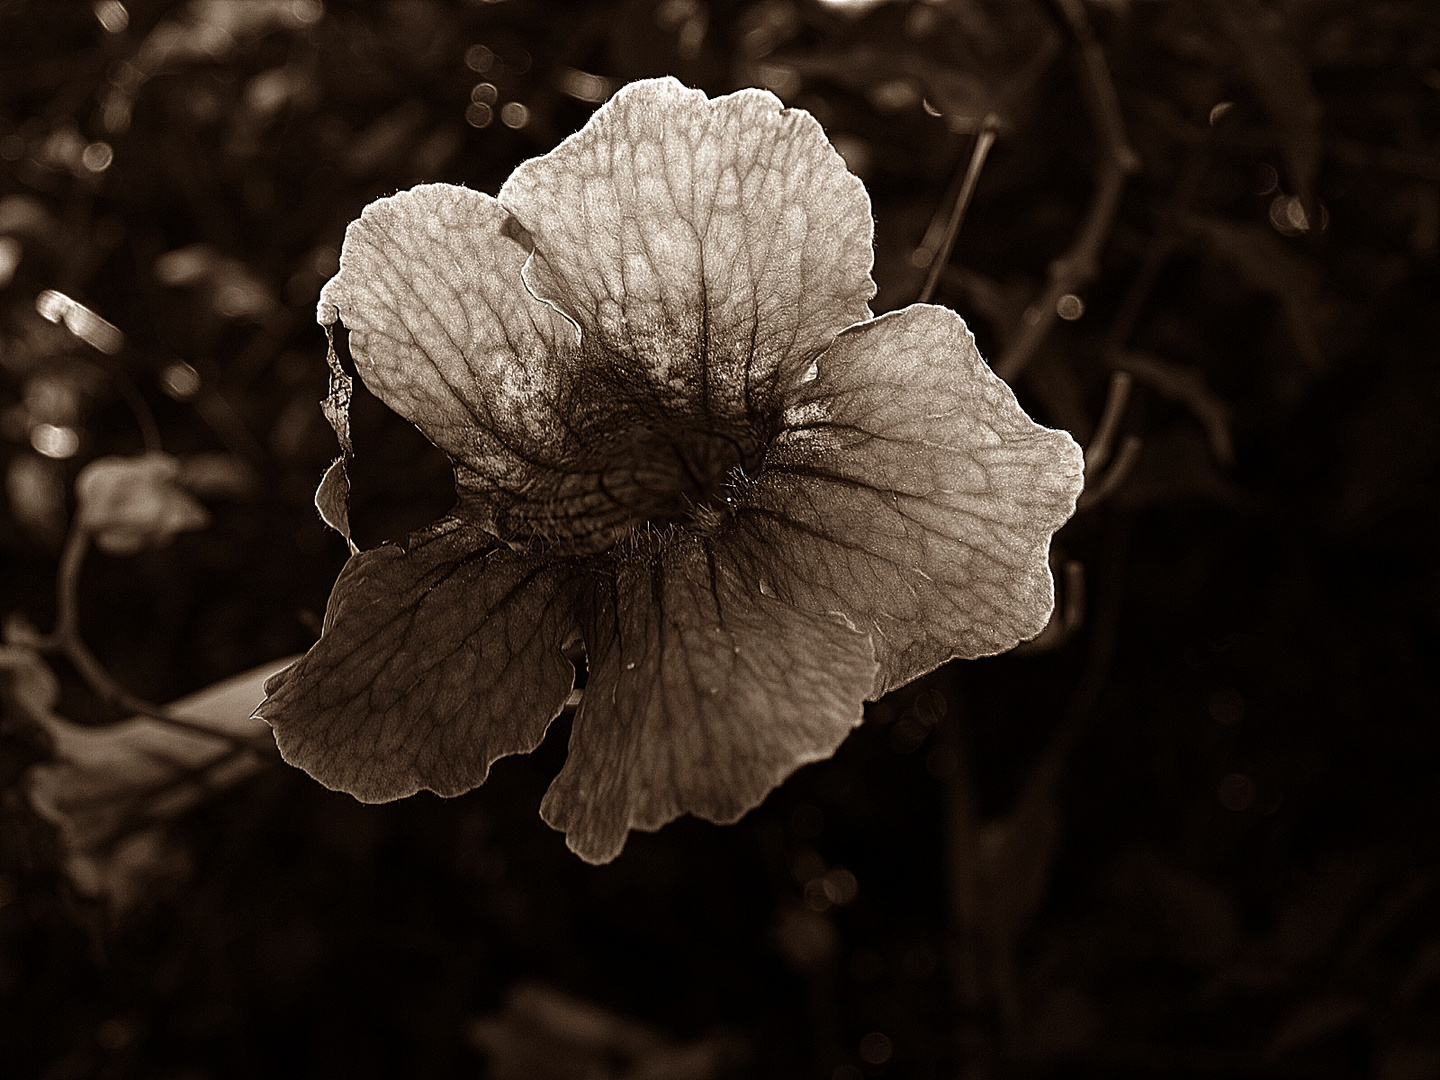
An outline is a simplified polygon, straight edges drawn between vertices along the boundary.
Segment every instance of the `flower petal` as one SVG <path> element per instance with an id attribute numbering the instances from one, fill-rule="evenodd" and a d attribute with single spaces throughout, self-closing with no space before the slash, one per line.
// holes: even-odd
<path id="1" fill-rule="evenodd" d="M 487 536 L 472 525 L 448 518 L 413 538 L 408 551 L 390 544 L 352 557 L 334 586 L 321 639 L 299 663 L 271 679 L 259 715 L 272 725 L 282 757 L 333 789 L 346 791 L 365 803 L 393 800 L 425 788 L 450 797 L 482 784 L 497 757 L 534 750 L 573 686 L 574 669 L 561 650 L 578 635 L 561 596 L 563 571 L 505 548 L 487 547 Z"/>
<path id="2" fill-rule="evenodd" d="M 520 276 L 528 249 L 515 238 L 508 213 L 490 196 L 449 184 L 426 184 L 371 203 L 346 231 L 339 272 L 322 290 L 317 318 L 329 327 L 338 317 L 350 331 L 349 348 L 365 384 L 387 405 L 417 425 L 428 438 L 458 462 L 495 483 L 523 487 L 536 465 L 563 459 L 555 449 L 564 427 L 556 400 L 559 371 L 550 358 L 575 346 L 576 330 L 565 318 L 527 293 Z"/>
<path id="3" fill-rule="evenodd" d="M 949 309 L 917 304 L 849 330 L 838 338 L 793 402 L 786 433 L 772 445 L 761 472 L 735 503 L 737 544 L 766 588 L 804 609 L 841 612 L 873 634 L 880 673 L 873 695 L 902 684 L 950 659 L 995 654 L 1041 632 L 1053 606 L 1053 584 L 1048 566 L 1049 539 L 1071 514 L 1084 477 L 1081 451 L 1068 434 L 1037 425 L 1023 412 L 1009 387 L 984 364 L 962 319 Z"/>
<path id="4" fill-rule="evenodd" d="M 828 757 L 862 718 L 862 700 L 873 684 L 875 668 L 868 636 L 833 618 L 806 613 L 762 594 L 729 566 L 724 552 L 702 540 L 671 535 L 651 553 L 618 559 L 614 577 L 597 586 L 595 606 L 584 626 L 590 675 L 570 739 L 569 758 L 541 804 L 543 818 L 566 833 L 569 846 L 588 862 L 607 862 L 619 853 L 630 829 L 655 830 L 686 811 L 720 824 L 736 821 L 801 764 Z"/>
<path id="5" fill-rule="evenodd" d="M 693 395 L 713 414 L 751 416 L 767 394 L 798 379 L 838 331 L 870 316 L 873 223 L 868 196 L 808 112 L 787 109 L 768 91 L 747 90 L 712 100 L 668 77 L 626 85 L 579 131 L 548 154 L 517 167 L 498 197 L 532 235 L 536 248 L 525 278 L 537 295 L 553 301 L 580 324 L 587 344 L 617 355 L 629 372 L 645 372 L 651 385 Z"/>

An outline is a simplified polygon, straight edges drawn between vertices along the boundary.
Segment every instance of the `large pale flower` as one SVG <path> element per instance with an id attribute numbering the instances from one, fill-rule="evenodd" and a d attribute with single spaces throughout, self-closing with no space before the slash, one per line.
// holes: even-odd
<path id="1" fill-rule="evenodd" d="M 346 233 L 340 271 L 321 293 L 319 320 L 348 327 L 350 349 L 365 384 L 454 459 L 459 500 L 452 514 L 400 545 L 355 554 L 336 583 L 319 643 L 271 684 L 263 709 L 286 760 L 364 801 L 387 801 L 425 789 L 452 796 L 481 784 L 497 757 L 535 749 L 573 687 L 572 647 L 583 644 L 588 676 L 565 763 L 540 811 L 589 862 L 613 859 L 631 829 L 654 830 L 686 811 L 719 823 L 737 820 L 800 764 L 829 756 L 862 717 L 862 703 L 951 659 L 999 653 L 1042 630 L 1054 601 L 1047 559 L 1050 536 L 1071 514 L 1081 483 L 1081 454 L 1069 435 L 1034 424 L 978 355 L 971 335 L 955 312 L 923 304 L 872 319 L 872 224 L 868 197 L 809 115 L 754 89 L 711 100 L 667 78 L 628 85 L 553 152 L 520 165 L 495 199 L 458 186 L 428 184 L 372 203 Z"/>

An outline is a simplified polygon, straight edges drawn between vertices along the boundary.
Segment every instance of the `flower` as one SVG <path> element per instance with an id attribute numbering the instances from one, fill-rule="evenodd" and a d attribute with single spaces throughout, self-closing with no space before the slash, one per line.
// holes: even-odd
<path id="1" fill-rule="evenodd" d="M 354 555 L 336 582 L 318 644 L 272 682 L 261 715 L 272 724 L 283 757 L 327 785 L 373 803 L 428 789 L 449 796 L 478 786 L 497 757 L 535 749 L 574 685 L 568 650 L 583 644 L 589 673 L 564 764 L 540 812 L 588 862 L 613 859 L 631 829 L 655 830 L 686 811 L 718 823 L 737 820 L 802 763 L 829 757 L 862 717 L 862 704 L 954 657 L 996 654 L 1041 631 L 1054 603 L 1047 548 L 1081 489 L 1081 454 L 1069 435 L 1034 424 L 984 363 L 958 314 L 926 304 L 872 318 L 872 223 L 868 198 L 812 117 L 754 89 L 712 99 L 666 78 L 629 84 L 553 152 L 520 165 L 495 198 L 449 184 L 424 185 L 372 203 L 346 233 L 339 272 L 321 292 L 319 322 L 345 324 L 357 370 L 371 390 L 453 458 L 459 499 L 450 515 L 407 540 Z"/>

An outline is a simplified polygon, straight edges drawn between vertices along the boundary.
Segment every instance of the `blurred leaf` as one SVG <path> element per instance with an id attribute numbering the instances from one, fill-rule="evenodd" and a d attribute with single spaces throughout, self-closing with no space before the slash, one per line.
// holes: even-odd
<path id="1" fill-rule="evenodd" d="M 1319 267 L 1296 253 L 1283 239 L 1262 227 L 1237 223 L 1213 216 L 1184 213 L 1177 222 L 1181 228 L 1199 241 L 1206 250 L 1233 266 L 1252 287 L 1276 298 L 1282 305 L 1291 336 L 1304 359 L 1317 371 L 1325 365 L 1325 359 L 1319 343 L 1322 335 L 1319 295 L 1323 278 Z"/>
<path id="2" fill-rule="evenodd" d="M 66 488 L 63 465 L 36 454 L 20 453 L 11 458 L 6 466 L 5 488 L 9 511 L 15 520 L 36 539 L 44 543 L 55 543 L 63 536 L 66 520 Z"/>
<path id="3" fill-rule="evenodd" d="M 0 646 L 0 699 L 6 707 L 6 714 L 13 708 L 25 721 L 43 726 L 55 716 L 53 711 L 59 696 L 59 684 L 53 672 L 36 651 L 27 647 L 8 643 Z M 6 641 L 18 636 L 7 626 Z"/>
<path id="4" fill-rule="evenodd" d="M 857 23 L 830 47 L 806 53 L 776 53 L 773 59 L 805 77 L 824 79 L 860 92 L 883 114 L 919 107 L 923 99 L 956 132 L 975 132 L 988 114 L 997 114 L 1007 126 L 1016 124 L 1022 101 L 1059 50 L 1059 33 L 1031 2 L 1000 4 L 965 0 L 956 4 L 912 7 L 902 22 L 888 9 Z"/>
<path id="5" fill-rule="evenodd" d="M 1255 87 L 1261 104 L 1276 127 L 1293 189 L 1307 209 L 1313 206 L 1314 184 L 1321 158 L 1322 144 L 1320 128 L 1322 109 L 1310 79 L 1308 66 L 1292 38 L 1282 12 L 1258 0 L 1207 0 L 1206 8 L 1239 53 L 1246 73 Z"/>
<path id="6" fill-rule="evenodd" d="M 88 531 L 101 551 L 113 555 L 130 555 L 167 545 L 181 532 L 204 528 L 209 522 L 208 512 L 180 484 L 180 461 L 167 454 L 154 452 L 132 457 L 107 457 L 89 463 L 76 479 L 77 524 Z"/>
<path id="7" fill-rule="evenodd" d="M 1166 954 L 1182 962 L 1206 969 L 1215 967 L 1233 954 L 1241 940 L 1240 912 L 1234 899 L 1219 886 L 1198 873 L 1169 864 L 1160 854 L 1136 850 L 1122 858 L 1112 873 L 1110 884 L 1127 914 L 1154 928 Z"/>
<path id="8" fill-rule="evenodd" d="M 729 1040 L 713 1038 L 679 1045 L 654 1028 L 542 984 L 526 982 L 511 988 L 502 1013 L 474 1021 L 469 1030 L 470 1041 L 488 1058 L 494 1080 L 709 1080 L 727 1073 L 737 1058 L 737 1047 Z"/>
<path id="9" fill-rule="evenodd" d="M 1352 997 L 1331 997 L 1305 1002 L 1283 1020 L 1270 1040 L 1266 1053 L 1274 1059 L 1321 1039 L 1340 1033 L 1362 1019 L 1368 1010 L 1368 1005 L 1364 1000 Z"/>
<path id="10" fill-rule="evenodd" d="M 246 499 L 256 496 L 259 482 L 252 468 L 236 455 L 227 453 L 202 453 L 183 456 L 180 460 L 177 480 L 182 487 L 202 498 Z"/>
<path id="11" fill-rule="evenodd" d="M 1002 946 L 1013 947 L 1028 928 L 1047 893 L 1051 866 L 1060 833 L 1060 817 L 1048 784 L 1027 795 L 1013 811 L 1002 818 L 986 823 L 979 831 L 976 844 L 978 879 L 984 905 L 985 933 Z"/>
<path id="12" fill-rule="evenodd" d="M 190 725 L 185 728 L 144 716 L 100 727 L 77 725 L 46 708 L 34 716 L 53 744 L 53 760 L 33 766 L 25 776 L 25 789 L 34 811 L 59 829 L 67 875 L 82 893 L 105 899 L 119 911 L 141 896 L 147 880 L 172 873 L 181 863 L 156 823 L 172 819 L 210 796 L 256 773 L 268 758 L 259 750 L 271 739 L 268 726 L 251 715 L 264 697 L 264 681 L 297 658 L 287 657 L 233 677 L 174 702 L 167 710 Z"/>

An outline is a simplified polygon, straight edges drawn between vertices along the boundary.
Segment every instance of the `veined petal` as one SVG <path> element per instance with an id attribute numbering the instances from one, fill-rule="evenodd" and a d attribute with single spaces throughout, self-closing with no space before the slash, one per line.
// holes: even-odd
<path id="1" fill-rule="evenodd" d="M 515 236 L 509 214 L 490 196 L 450 184 L 426 184 L 371 203 L 347 230 L 338 273 L 322 290 L 317 318 L 326 326 L 339 319 L 350 332 L 349 347 L 361 377 L 376 396 L 416 425 L 434 443 L 480 479 L 476 487 L 519 489 L 563 461 L 566 407 L 559 357 L 575 348 L 576 328 L 549 306 L 528 295 L 520 276 L 529 251 Z"/>
<path id="2" fill-rule="evenodd" d="M 272 726 L 283 758 L 331 788 L 348 792 L 363 802 L 392 801 L 425 788 L 450 797 L 479 786 L 498 757 L 534 750 L 573 687 L 574 669 L 561 650 L 579 635 L 562 597 L 564 570 L 501 547 L 474 525 L 449 518 L 413 537 L 408 551 L 389 544 L 351 557 L 332 590 L 321 640 L 296 664 L 272 678 L 258 714 Z"/>
<path id="3" fill-rule="evenodd" d="M 670 533 L 647 554 L 618 558 L 614 575 L 596 579 L 594 606 L 583 623 L 590 675 L 571 736 L 568 760 L 541 804 L 544 820 L 566 833 L 569 846 L 588 862 L 607 862 L 619 853 L 630 829 L 654 830 L 686 812 L 720 823 L 735 822 L 801 764 L 830 756 L 862 716 L 862 701 L 874 682 L 875 668 L 868 637 L 835 618 L 803 612 L 764 594 L 735 572 L 724 551 L 706 541 Z"/>
<path id="4" fill-rule="evenodd" d="M 1082 452 L 1067 433 L 1038 426 L 1021 409 L 1009 387 L 984 364 L 962 319 L 949 309 L 917 304 L 842 333 L 793 400 L 785 434 L 772 445 L 759 476 L 741 491 L 735 507 L 734 542 L 766 589 L 804 609 L 840 612 L 873 634 L 880 675 L 871 697 L 907 682 L 952 657 L 976 657 L 1001 652 L 1041 632 L 1055 600 L 1047 556 L 1052 535 L 1070 517 L 1083 482 Z"/>
<path id="5" fill-rule="evenodd" d="M 582 129 L 551 152 L 517 167 L 498 197 L 535 239 L 535 253 L 526 268 L 526 281 L 536 294 L 552 301 L 581 325 L 588 349 L 612 353 L 629 379 L 643 378 L 645 393 L 698 405 L 705 415 L 752 417 L 799 377 L 839 330 L 870 317 L 873 224 L 868 196 L 808 112 L 787 109 L 768 91 L 746 90 L 712 100 L 668 77 L 633 83 L 621 89 Z"/>

